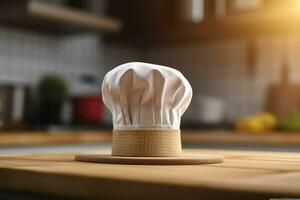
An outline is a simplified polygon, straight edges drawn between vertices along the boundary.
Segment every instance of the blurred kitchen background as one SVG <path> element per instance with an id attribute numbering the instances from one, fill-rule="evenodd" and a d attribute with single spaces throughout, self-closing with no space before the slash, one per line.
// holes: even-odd
<path id="1" fill-rule="evenodd" d="M 15 134 L 19 135 L 46 134 L 53 132 L 73 132 L 90 130 L 96 134 L 104 130 L 111 131 L 111 114 L 105 109 L 101 99 L 101 81 L 107 71 L 123 63 L 135 61 L 153 63 L 172 67 L 181 71 L 191 83 L 194 93 L 192 103 L 182 120 L 183 133 L 189 130 L 195 134 L 210 134 L 222 131 L 222 139 L 206 137 L 207 141 L 224 141 L 223 135 L 237 134 L 232 138 L 240 138 L 243 144 L 251 144 L 249 135 L 260 136 L 254 140 L 259 142 L 269 137 L 273 144 L 285 140 L 289 133 L 293 139 L 300 129 L 300 0 L 142 0 L 3 0 L 0 6 L 0 127 L 3 135 L 14 135 L 13 139 L 2 140 L 4 145 L 11 144 L 15 145 L 22 144 L 23 139 L 16 143 Z M 271 134 L 281 138 L 274 139 Z"/>

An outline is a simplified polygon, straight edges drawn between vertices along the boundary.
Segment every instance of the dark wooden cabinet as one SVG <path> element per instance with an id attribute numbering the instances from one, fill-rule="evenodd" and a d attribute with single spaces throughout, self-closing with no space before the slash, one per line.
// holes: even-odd
<path id="1" fill-rule="evenodd" d="M 216 10 L 217 0 L 204 0 L 204 19 L 200 22 L 195 22 L 182 20 L 184 10 L 182 5 L 189 0 L 145 0 L 141 1 L 137 0 L 126 0 L 121 1 L 115 0 L 110 0 L 108 3 L 108 14 L 115 17 L 122 19 L 124 23 L 123 31 L 117 34 L 106 36 L 107 41 L 130 45 L 136 45 L 144 47 L 185 42 L 206 41 L 220 39 L 240 37 L 249 38 L 254 38 L 258 36 L 274 34 L 278 35 L 296 33 L 300 33 L 300 26 L 298 22 L 300 18 L 300 4 L 295 1 L 274 0 L 276 1 L 264 0 L 260 1 L 261 3 L 257 6 L 252 5 L 251 9 L 245 9 L 235 10 L 233 4 L 234 0 L 223 0 L 225 3 L 225 13 L 223 17 L 217 16 Z M 294 4 L 299 4 L 298 11 L 296 10 L 297 6 Z"/>
<path id="2" fill-rule="evenodd" d="M 113 42 L 117 42 L 126 43 L 134 45 L 144 45 L 149 44 L 152 39 L 157 37 L 157 35 L 165 34 L 169 32 L 177 26 L 178 16 L 180 13 L 178 6 L 178 0 L 164 0 L 158 1 L 142 0 L 144 1 L 136 0 L 125 0 L 127 1 L 110 0 L 108 3 L 108 14 L 114 17 L 121 18 L 124 24 L 123 29 L 119 34 L 109 35 L 105 38 Z"/>

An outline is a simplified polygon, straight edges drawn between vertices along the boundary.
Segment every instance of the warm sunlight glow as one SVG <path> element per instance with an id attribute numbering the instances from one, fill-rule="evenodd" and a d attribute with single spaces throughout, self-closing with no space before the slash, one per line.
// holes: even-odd
<path id="1" fill-rule="evenodd" d="M 292 5 L 293 3 L 292 7 L 293 5 L 293 10 L 300 12 L 300 0 L 293 0 Z"/>

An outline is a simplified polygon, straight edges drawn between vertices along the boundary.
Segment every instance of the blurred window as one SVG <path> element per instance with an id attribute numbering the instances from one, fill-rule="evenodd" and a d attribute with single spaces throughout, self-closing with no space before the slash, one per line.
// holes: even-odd
<path id="1" fill-rule="evenodd" d="M 240 11 L 256 9 L 260 7 L 262 3 L 262 0 L 233 0 L 232 3 L 232 9 L 237 10 L 235 11 Z"/>
<path id="2" fill-rule="evenodd" d="M 194 22 L 201 22 L 203 20 L 204 14 L 204 0 L 191 0 L 192 2 L 192 18 Z"/>
<path id="3" fill-rule="evenodd" d="M 202 21 L 204 17 L 204 0 L 185 0 L 183 1 L 184 5 L 183 7 L 184 9 L 184 15 L 183 17 L 185 21 L 190 22 L 198 23 Z"/>

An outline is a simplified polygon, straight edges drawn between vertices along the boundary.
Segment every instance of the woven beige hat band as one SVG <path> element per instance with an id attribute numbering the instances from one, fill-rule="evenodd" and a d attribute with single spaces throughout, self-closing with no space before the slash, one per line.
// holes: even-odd
<path id="1" fill-rule="evenodd" d="M 113 126 L 113 130 L 121 131 L 142 130 L 169 130 L 180 130 L 179 127 L 175 126 L 165 125 L 156 125 L 158 124 L 152 125 L 145 125 L 137 124 L 139 125 L 134 125 L 130 124 L 132 125 L 115 125 Z"/>
<path id="2" fill-rule="evenodd" d="M 182 152 L 180 130 L 113 130 L 112 156 L 128 156 L 151 157 L 160 157 L 181 156 Z"/>

